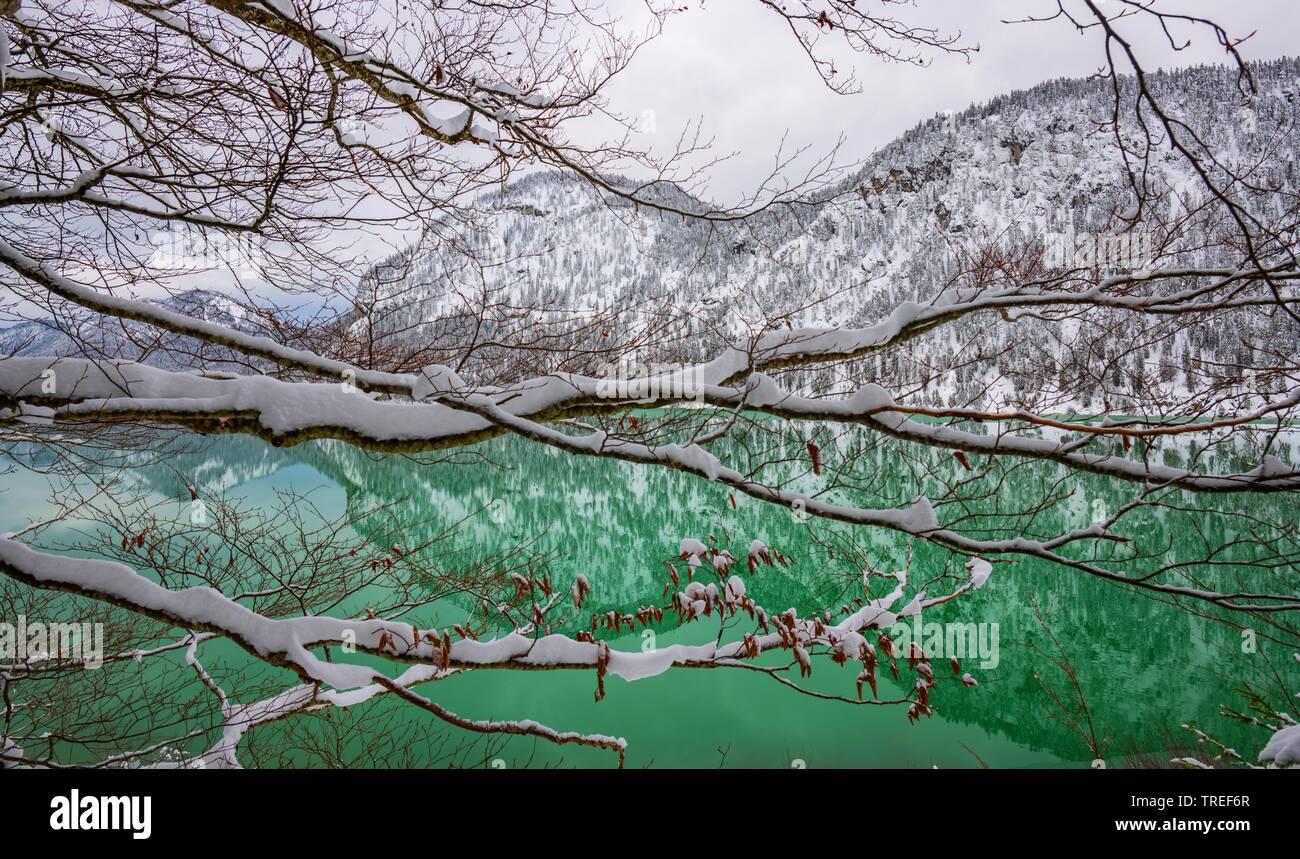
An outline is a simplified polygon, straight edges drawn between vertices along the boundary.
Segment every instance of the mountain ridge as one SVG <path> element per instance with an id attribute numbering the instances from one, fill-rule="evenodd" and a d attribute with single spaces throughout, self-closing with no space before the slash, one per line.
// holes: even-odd
<path id="1" fill-rule="evenodd" d="M 693 321 L 680 332 L 676 358 L 683 361 L 707 359 L 726 345 L 723 338 L 702 336 L 711 330 L 741 336 L 737 318 L 752 304 L 753 318 L 785 314 L 794 327 L 809 325 L 869 326 L 905 301 L 933 301 L 959 273 L 961 256 L 996 238 L 1015 248 L 1082 233 L 1105 239 L 1113 230 L 1113 214 L 1132 206 L 1125 172 L 1114 150 L 1113 132 L 1099 124 L 1109 113 L 1109 91 L 1101 80 L 1061 78 L 1004 94 L 955 114 L 925 119 L 874 153 L 820 202 L 798 207 L 799 228 L 773 213 L 739 224 L 702 223 L 644 209 L 624 218 L 632 203 L 594 196 L 576 180 L 544 172 L 525 176 L 485 200 L 495 207 L 484 229 L 458 236 L 467 247 L 510 268 L 509 277 L 482 278 L 518 305 L 590 312 L 664 302 L 689 310 Z M 925 338 L 907 359 L 913 368 L 889 367 L 889 375 L 922 400 L 946 405 L 1013 401 L 1020 391 L 1049 388 L 1057 405 L 1082 408 L 1176 399 L 1187 394 L 1192 367 L 1199 376 L 1209 364 L 1235 360 L 1239 343 L 1212 330 L 1184 333 L 1143 353 L 1100 354 L 1027 373 L 1021 340 L 1040 343 L 1058 336 L 1051 326 L 985 331 L 980 320 L 967 319 Z M 1260 90 L 1252 105 L 1243 108 L 1235 71 L 1221 65 L 1151 73 L 1150 85 L 1163 102 L 1203 129 L 1208 144 L 1230 160 L 1262 159 L 1255 176 L 1293 189 L 1297 184 L 1294 112 L 1300 97 L 1300 60 L 1287 58 L 1250 65 Z M 454 338 L 458 308 L 448 299 L 469 284 L 446 274 L 456 268 L 449 251 L 436 248 L 398 255 L 386 265 L 411 269 L 388 288 L 393 299 L 380 314 L 392 335 L 429 342 Z M 1298 333 L 1290 319 L 1236 314 L 1219 331 L 1235 328 L 1261 346 L 1291 348 Z M 1196 178 L 1174 152 L 1162 151 L 1152 161 L 1153 180 L 1175 195 L 1196 190 Z M 868 361 L 849 379 L 823 374 L 815 389 L 848 391 L 883 374 Z M 971 343 L 979 343 L 988 368 L 961 363 Z M 1205 252 L 1191 251 L 1178 258 L 1190 265 L 1218 261 Z M 941 377 L 926 381 L 927 367 Z"/>
<path id="2" fill-rule="evenodd" d="M 746 321 L 783 315 L 790 325 L 869 325 L 903 302 L 933 300 L 959 275 L 962 257 L 993 238 L 1015 247 L 1078 233 L 1101 234 L 1126 201 L 1127 187 L 1110 131 L 1097 124 L 1107 113 L 1109 94 L 1102 80 L 1058 78 L 1003 94 L 955 113 L 926 118 L 868 156 L 860 167 L 815 201 L 734 224 L 683 219 L 595 192 L 580 180 L 547 171 L 528 174 L 485 197 L 481 228 L 458 232 L 455 243 L 489 261 L 487 268 L 470 267 L 448 244 L 399 252 L 371 268 L 357 290 L 374 295 L 377 337 L 401 343 L 463 343 L 470 329 L 489 341 L 503 323 L 478 319 L 456 296 L 497 291 L 513 306 L 538 310 L 515 327 L 634 308 L 625 321 L 673 308 L 686 322 L 645 360 L 706 360 L 746 330 Z M 1106 347 L 1083 357 L 1056 354 L 1051 367 L 1028 367 L 1027 348 L 1070 338 L 1068 326 L 1010 326 L 988 331 L 980 319 L 962 319 L 909 345 L 904 354 L 800 376 L 801 386 L 821 392 L 845 391 L 887 377 L 902 396 L 943 405 L 1005 403 L 1046 391 L 1057 408 L 1151 406 L 1187 394 L 1192 373 L 1243 358 L 1243 343 L 1292 350 L 1300 332 L 1286 316 L 1237 313 L 1222 326 L 1155 340 L 1150 348 Z M 1250 106 L 1242 105 L 1235 71 L 1222 65 L 1153 72 L 1149 83 L 1165 103 L 1207 129 L 1207 142 L 1230 158 L 1261 159 L 1265 179 L 1294 189 L 1300 148 L 1293 134 L 1278 141 L 1300 102 L 1300 60 L 1291 57 L 1250 64 L 1260 91 Z M 0 350 L 14 354 L 75 354 L 78 344 L 48 320 L 0 329 Z M 218 293 L 196 290 L 162 301 L 163 305 L 236 326 L 244 325 L 236 304 Z M 115 322 L 106 328 L 81 329 L 80 338 L 105 354 L 137 358 L 131 322 Z M 143 360 L 173 369 L 202 355 L 221 365 L 232 355 L 185 339 L 177 348 L 146 352 Z M 1190 170 L 1166 151 L 1152 165 L 1157 180 L 1175 192 L 1195 186 Z M 652 188 L 679 208 L 708 207 L 706 203 L 669 182 Z M 474 357 L 484 367 L 501 356 L 486 347 Z M 559 362 L 539 369 L 601 369 Z"/>

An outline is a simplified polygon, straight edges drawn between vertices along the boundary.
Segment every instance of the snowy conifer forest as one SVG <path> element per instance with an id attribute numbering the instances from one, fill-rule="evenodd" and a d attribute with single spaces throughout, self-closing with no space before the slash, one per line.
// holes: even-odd
<path id="1" fill-rule="evenodd" d="M 985 6 L 937 0 L 738 0 L 725 4 L 574 0 L 368 0 L 7 0 L 0 12 L 0 769 L 115 773 L 206 769 L 985 768 L 1214 770 L 1300 767 L 1299 315 L 1300 61 L 1288 52 L 1300 30 L 1283 2 L 1229 9 L 1195 0 L 1026 0 Z M 121 828 L 151 838 L 148 803 L 116 817 L 84 791 L 51 801 L 50 829 Z M 1249 810 L 1228 800 L 1172 820 L 1193 832 Z M 1133 795 L 1129 817 L 1167 812 Z M 759 61 L 771 80 L 744 80 Z"/>

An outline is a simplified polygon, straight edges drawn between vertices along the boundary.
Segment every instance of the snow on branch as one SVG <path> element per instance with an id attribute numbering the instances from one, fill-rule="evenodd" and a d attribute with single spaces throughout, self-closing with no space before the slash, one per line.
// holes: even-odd
<path id="1" fill-rule="evenodd" d="M 0 358 L 0 398 L 21 406 L 7 418 L 39 421 L 165 420 L 196 425 L 210 431 L 246 431 L 283 444 L 330 436 L 381 450 L 429 450 L 474 442 L 508 431 L 578 452 L 683 467 L 709 479 L 718 479 L 717 462 L 698 445 L 667 445 L 651 448 L 596 436 L 583 443 L 539 424 L 585 408 L 604 411 L 627 404 L 601 399 L 602 380 L 565 374 L 549 377 L 493 393 L 461 397 L 453 392 L 458 378 L 438 376 L 436 401 L 417 403 L 377 400 L 347 384 L 297 383 L 257 376 L 216 379 L 160 370 L 141 364 L 80 359 Z M 739 406 L 789 419 L 853 422 L 917 443 L 987 454 L 1047 459 L 1074 469 L 1134 481 L 1208 492 L 1291 491 L 1300 487 L 1300 474 L 1272 456 L 1247 472 L 1211 476 L 1119 456 L 1075 451 L 1058 441 L 1007 434 L 985 435 L 911 419 L 878 384 L 864 385 L 854 396 L 840 400 L 807 398 L 784 391 L 763 374 L 753 374 L 740 394 L 734 388 L 698 383 L 703 400 L 725 406 Z M 1300 390 L 1260 411 L 1261 416 L 1300 403 Z M 402 377 L 410 387 L 433 389 L 431 367 L 423 377 Z M 670 379 L 648 381 L 657 390 L 671 390 Z M 721 360 L 712 366 L 715 374 L 728 372 Z"/>
<path id="2" fill-rule="evenodd" d="M 453 642 L 445 632 L 377 618 L 345 619 L 313 616 L 268 619 L 209 587 L 169 590 L 117 562 L 47 554 L 8 538 L 0 538 L 0 572 L 38 588 L 54 589 L 105 602 L 190 631 L 185 642 L 187 664 L 218 701 L 222 718 L 220 740 L 197 757 L 163 760 L 157 767 L 239 767 L 237 751 L 247 731 L 274 721 L 328 707 L 347 708 L 389 693 L 432 713 L 445 722 L 470 732 L 532 736 L 558 744 L 577 744 L 614 751 L 621 766 L 627 741 L 604 735 L 557 731 L 531 720 L 489 721 L 464 718 L 412 689 L 462 669 L 595 669 L 600 699 L 607 673 L 630 681 L 655 676 L 674 668 L 752 667 L 779 677 L 780 668 L 757 667 L 750 663 L 766 651 L 787 651 L 802 677 L 812 671 L 811 651 L 822 648 L 838 664 L 860 659 L 864 667 L 858 678 L 859 703 L 910 704 L 909 719 L 930 714 L 929 695 L 936 682 L 924 654 L 905 654 L 918 677 L 911 696 L 889 701 L 877 700 L 875 670 L 880 658 L 887 659 L 896 679 L 898 651 L 883 631 L 902 618 L 951 600 L 973 587 L 969 582 L 947 596 L 928 599 L 922 593 L 896 611 L 907 584 L 906 572 L 896 574 L 896 587 L 881 599 L 857 599 L 837 624 L 818 614 L 801 619 L 793 609 L 773 614 L 754 602 L 741 578 L 720 567 L 721 586 L 694 581 L 670 597 L 667 607 L 685 624 L 715 615 L 720 621 L 747 614 L 757 628 L 734 641 L 630 651 L 617 650 L 583 630 L 575 637 L 554 633 L 534 637 L 517 631 L 483 642 L 468 636 Z M 227 637 L 261 661 L 296 671 L 304 682 L 256 703 L 233 702 L 198 661 L 198 647 L 215 636 Z M 332 643 L 352 643 L 358 651 L 411 665 L 394 678 L 370 665 L 322 661 L 312 650 Z M 623 625 L 663 620 L 663 609 L 642 608 L 633 616 L 611 612 L 608 627 L 617 634 Z M 105 766 L 126 763 L 144 755 L 142 751 L 100 762 Z M 881 655 L 864 636 L 870 630 L 880 630 Z M 864 682 L 874 691 L 870 703 L 861 699 Z M 600 617 L 592 616 L 593 633 Z"/>
<path id="3" fill-rule="evenodd" d="M 172 311 L 151 302 L 108 295 L 55 272 L 48 263 L 40 262 L 22 253 L 6 241 L 0 239 L 0 261 L 28 279 L 64 299 L 107 315 L 144 322 L 174 333 L 189 335 L 285 366 L 328 375 L 351 382 L 359 387 L 386 390 L 409 391 L 414 379 L 407 376 L 358 369 L 346 363 L 322 357 L 313 353 L 283 346 L 265 337 L 256 336 L 217 324 Z"/>

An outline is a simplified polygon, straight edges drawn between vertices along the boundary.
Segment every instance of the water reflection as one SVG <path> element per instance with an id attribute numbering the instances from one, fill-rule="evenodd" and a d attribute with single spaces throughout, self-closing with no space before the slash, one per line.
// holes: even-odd
<path id="1" fill-rule="evenodd" d="M 1215 715 L 1242 671 L 1241 633 L 1112 585 L 1042 562 L 1023 559 L 999 567 L 985 589 L 927 613 L 925 620 L 999 624 L 998 667 L 984 672 L 967 662 L 982 684 L 977 691 L 947 690 L 936 702 L 940 718 L 910 727 L 899 711 L 841 706 L 803 699 L 754 678 L 720 680 L 718 671 L 679 672 L 619 690 L 593 710 L 588 677 L 549 678 L 547 685 L 519 675 L 470 677 L 447 689 L 474 716 L 552 716 L 566 729 L 623 731 L 633 743 L 632 764 L 706 765 L 711 746 L 739 742 L 730 764 L 784 765 L 805 741 L 825 765 L 972 765 L 972 754 L 993 766 L 1086 760 L 1087 748 L 1056 719 L 1035 674 L 1059 686 L 1065 681 L 1037 650 L 1046 640 L 1030 599 L 1036 600 L 1076 669 L 1093 716 L 1116 751 L 1161 751 L 1183 722 L 1212 726 L 1224 739 L 1253 749 L 1254 736 Z M 187 500 L 191 483 L 203 494 L 325 482 L 341 490 L 349 513 L 397 501 L 395 532 L 364 534 L 378 541 L 416 543 L 461 522 L 456 550 L 485 555 L 528 539 L 549 556 L 552 579 L 562 583 L 583 572 L 593 583 L 592 610 L 632 607 L 657 600 L 665 577 L 662 561 L 673 555 L 681 538 L 713 535 L 739 555 L 756 538 L 792 558 L 788 566 L 764 567 L 748 578 L 752 597 L 770 609 L 836 607 L 861 585 L 857 556 L 881 570 L 899 569 L 911 555 L 913 582 L 960 573 L 961 558 L 886 530 L 850 530 L 743 497 L 732 499 L 724 487 L 671 471 L 567 455 L 506 437 L 485 445 L 483 462 L 425 463 L 399 456 L 377 457 L 328 440 L 279 450 L 252 439 L 222 437 L 189 444 L 161 465 L 143 463 L 132 476 L 161 495 Z M 1133 573 L 1200 551 L 1200 538 L 1228 539 L 1228 520 L 1162 509 L 1143 512 L 1137 529 L 1154 557 L 1133 563 Z M 1068 500 L 1032 517 L 1031 527 L 1044 534 L 1089 525 L 1099 505 L 1112 510 L 1131 496 L 1131 490 L 1085 474 Z M 1000 485 L 995 495 L 965 504 L 964 513 L 990 514 L 983 527 L 993 535 L 1010 524 L 991 514 L 1027 508 L 1057 467 L 1034 462 Z M 909 475 L 885 447 L 868 452 L 858 467 L 874 470 L 871 485 L 843 491 L 844 501 L 897 504 L 914 488 Z M 1256 496 L 1207 501 L 1275 517 L 1293 515 L 1291 498 Z M 813 685 L 851 695 L 851 675 L 821 662 Z M 697 627 L 675 632 L 669 623 L 660 641 L 692 639 L 708 633 Z M 945 752 L 925 757 L 915 750 L 942 739 Z M 680 725 L 694 725 L 695 746 L 682 741 Z M 941 518 L 965 514 L 941 507 Z"/>

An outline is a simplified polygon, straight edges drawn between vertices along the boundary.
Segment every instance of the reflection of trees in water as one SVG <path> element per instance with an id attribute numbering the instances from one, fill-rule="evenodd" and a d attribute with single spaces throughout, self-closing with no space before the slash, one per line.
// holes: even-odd
<path id="1" fill-rule="evenodd" d="M 405 498 L 389 511 L 398 525 L 362 535 L 379 543 L 424 540 L 464 519 L 453 550 L 471 558 L 534 539 L 557 583 L 584 572 L 595 586 L 588 608 L 597 612 L 657 601 L 666 574 L 661 561 L 672 557 L 681 538 L 713 536 L 739 556 L 751 539 L 760 539 L 794 559 L 788 567 L 763 567 L 748 578 L 752 596 L 770 609 L 832 610 L 861 592 L 861 560 L 887 572 L 903 566 L 910 551 L 905 536 L 882 530 L 855 530 L 816 520 L 805 524 L 789 511 L 741 497 L 733 510 L 726 490 L 686 475 L 610 461 L 575 458 L 505 437 L 487 444 L 490 463 L 426 463 L 399 456 L 377 457 L 335 442 L 313 443 L 280 450 L 248 438 L 221 438 L 168 459 L 168 467 L 140 469 L 157 491 L 186 498 L 186 479 L 221 490 L 302 462 L 344 488 L 352 515 Z M 1235 680 L 1249 670 L 1238 631 L 1090 577 L 1035 560 L 1020 559 L 997 568 L 989 586 L 948 606 L 932 609 L 925 621 L 1000 624 L 1000 665 L 983 673 L 973 658 L 963 664 L 982 679 L 977 694 L 945 696 L 939 704 L 943 717 L 1006 735 L 1017 742 L 1070 759 L 1087 756 L 1077 738 L 1049 718 L 1035 671 L 1052 681 L 1050 667 L 1023 642 L 1043 640 L 1027 595 L 1035 594 L 1080 676 L 1091 710 L 1113 742 L 1112 752 L 1158 748 L 1188 720 L 1223 727 L 1219 735 L 1231 743 L 1239 730 L 1244 748 L 1252 748 L 1243 729 L 1215 717 L 1219 705 L 1230 701 Z M 1130 532 L 1152 556 L 1132 563 L 1133 576 L 1171 558 L 1194 558 L 1200 537 L 1227 542 L 1233 532 L 1230 518 L 1188 513 L 1158 509 L 1138 511 Z M 1090 475 L 1073 475 L 1075 494 L 1033 517 L 1031 528 L 1045 534 L 1089 525 L 1099 505 L 1112 511 L 1129 499 L 1133 490 Z M 1059 472 L 1053 464 L 1029 463 L 988 498 L 967 501 L 965 513 L 992 514 L 1026 509 Z M 897 504 L 910 475 L 898 474 L 887 446 L 864 452 L 855 465 L 872 471 L 872 480 L 842 492 L 856 504 Z M 913 583 L 957 573 L 963 561 L 930 544 L 917 544 L 912 562 Z M 1197 498 L 1200 507 L 1234 511 L 1244 506 L 1263 515 L 1278 515 L 1294 502 L 1282 497 Z M 986 527 L 993 533 L 1008 526 L 1007 517 L 990 516 Z M 949 466 L 944 451 L 933 451 L 931 467 Z M 1218 465 L 1231 464 L 1231 451 L 1216 451 Z M 802 440 L 791 440 L 791 457 L 797 460 Z M 719 445 L 723 458 L 740 452 Z"/>

